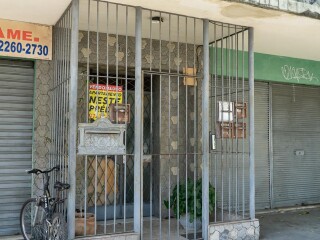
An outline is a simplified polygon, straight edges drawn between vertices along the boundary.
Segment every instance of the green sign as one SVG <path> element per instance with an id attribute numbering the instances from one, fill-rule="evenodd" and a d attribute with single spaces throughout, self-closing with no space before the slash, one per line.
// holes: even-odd
<path id="1" fill-rule="evenodd" d="M 312 85 L 316 85 L 320 86 L 320 62 L 316 61 L 301 59 L 265 54 L 255 52 L 254 57 L 255 81 L 270 81 L 274 82 L 298 84 Z M 248 52 L 239 51 L 237 55 L 235 50 L 224 50 L 222 54 L 220 48 L 210 48 L 210 57 L 211 61 L 210 68 L 210 73 L 221 75 L 222 71 L 224 76 L 237 76 L 241 78 L 243 75 L 246 79 L 248 76 Z M 221 60 L 224 62 L 222 69 L 222 67 Z M 218 64 L 215 66 L 215 62 Z M 238 66 L 238 71 L 236 67 L 236 66 Z"/>

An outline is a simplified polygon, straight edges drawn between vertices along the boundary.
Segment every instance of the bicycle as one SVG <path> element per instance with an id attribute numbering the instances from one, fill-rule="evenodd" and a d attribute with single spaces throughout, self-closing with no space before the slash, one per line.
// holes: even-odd
<path id="1" fill-rule="evenodd" d="M 66 183 L 62 183 L 58 181 L 54 183 L 54 188 L 57 192 L 57 198 L 52 198 L 50 194 L 49 188 L 49 184 L 50 178 L 49 173 L 55 170 L 60 172 L 60 166 L 56 166 L 48 170 L 33 169 L 25 171 L 29 174 L 37 174 L 35 175 L 43 174 L 43 179 L 44 191 L 43 195 L 33 198 L 28 199 L 23 205 L 21 209 L 20 216 L 20 225 L 22 234 L 25 240 L 67 240 L 67 227 L 66 223 L 65 218 L 62 214 L 56 211 L 57 206 L 65 201 L 65 199 L 60 199 L 61 191 L 69 189 L 70 185 Z"/>

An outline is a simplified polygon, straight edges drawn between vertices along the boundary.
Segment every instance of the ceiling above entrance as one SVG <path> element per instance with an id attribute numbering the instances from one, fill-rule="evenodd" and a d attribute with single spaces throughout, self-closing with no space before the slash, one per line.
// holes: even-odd
<path id="1" fill-rule="evenodd" d="M 268 10 L 234 2 L 217 0 L 118 0 L 109 0 L 112 2 L 134 6 L 141 6 L 145 8 L 166 12 L 170 12 L 198 18 L 207 18 L 211 20 L 245 26 L 251 26 L 255 28 L 255 51 L 263 53 L 293 57 L 320 61 L 320 45 L 316 43 L 320 42 L 320 20 L 297 16 L 278 11 Z M 54 25 L 72 0 L 67 0 L 1 0 L 1 9 L 0 18 L 28 22 L 50 25 Z M 86 8 L 88 4 L 87 0 L 80 0 L 81 14 Z M 80 29 L 87 29 L 87 22 L 85 21 L 80 23 Z"/>

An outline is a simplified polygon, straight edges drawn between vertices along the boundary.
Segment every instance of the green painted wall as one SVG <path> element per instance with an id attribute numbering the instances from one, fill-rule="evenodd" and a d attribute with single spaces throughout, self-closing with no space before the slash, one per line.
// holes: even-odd
<path id="1" fill-rule="evenodd" d="M 316 61 L 301 59 L 279 56 L 259 53 L 255 53 L 255 80 L 288 83 L 311 85 L 315 85 L 320 86 L 320 62 Z M 217 73 L 219 76 L 222 71 L 225 77 L 234 76 L 243 77 L 247 78 L 248 74 L 248 52 L 239 51 L 237 55 L 235 50 L 224 50 L 222 55 L 220 48 L 210 48 L 210 59 L 211 57 L 210 72 L 213 74 Z M 221 62 L 224 61 L 224 69 L 221 68 Z M 239 67 L 238 72 L 235 71 L 237 63 Z M 217 61 L 217 67 L 213 64 Z M 239 61 L 236 61 L 237 57 Z"/>

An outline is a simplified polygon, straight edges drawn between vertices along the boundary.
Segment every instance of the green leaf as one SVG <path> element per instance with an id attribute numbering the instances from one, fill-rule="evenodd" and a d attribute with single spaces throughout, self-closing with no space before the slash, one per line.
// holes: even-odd
<path id="1" fill-rule="evenodd" d="M 202 218 L 202 179 L 194 180 L 188 178 L 186 184 L 182 183 L 178 184 L 173 188 L 172 193 L 170 197 L 170 205 L 168 200 L 164 200 L 164 204 L 168 209 L 172 207 L 175 217 L 177 218 L 184 214 L 188 211 L 190 218 L 191 222 L 193 222 L 194 218 Z M 215 205 L 215 190 L 213 186 L 209 183 L 209 213 L 213 212 Z"/>

